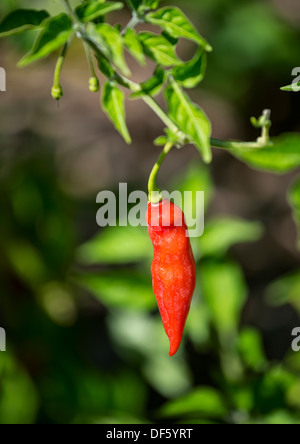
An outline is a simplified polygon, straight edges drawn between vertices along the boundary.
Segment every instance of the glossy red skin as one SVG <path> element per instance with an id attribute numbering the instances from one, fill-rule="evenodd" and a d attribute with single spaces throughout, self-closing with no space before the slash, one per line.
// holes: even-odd
<path id="1" fill-rule="evenodd" d="M 191 300 L 195 289 L 196 273 L 196 268 L 184 215 L 179 207 L 167 200 L 164 200 L 158 204 L 148 204 L 148 210 L 146 214 L 149 235 L 154 247 L 154 256 L 151 268 L 153 288 L 154 293 L 157 300 L 164 328 L 170 341 L 170 346 L 169 355 L 172 356 L 176 353 L 180 345 L 186 320 L 189 312 Z"/>

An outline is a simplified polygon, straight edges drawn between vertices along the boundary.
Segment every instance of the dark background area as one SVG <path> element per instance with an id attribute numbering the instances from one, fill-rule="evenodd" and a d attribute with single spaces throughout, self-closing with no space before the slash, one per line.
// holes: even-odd
<path id="1" fill-rule="evenodd" d="M 170 420 L 176 422 L 299 423 L 299 357 L 291 351 L 291 330 L 299 325 L 299 280 L 292 286 L 269 286 L 273 281 L 299 269 L 296 226 L 285 195 L 299 172 L 279 175 L 255 171 L 223 151 L 214 149 L 212 166 L 204 167 L 195 149 L 188 147 L 171 153 L 158 178 L 165 189 L 191 184 L 211 197 L 205 216 L 206 221 L 226 219 L 230 228 L 230 218 L 248 221 L 245 238 L 254 242 L 229 242 L 230 250 L 220 255 L 217 248 L 209 244 L 210 255 L 201 254 L 202 243 L 195 242 L 200 277 L 185 341 L 178 356 L 172 359 L 167 356 L 167 343 L 155 306 L 150 274 L 151 247 L 145 231 L 106 229 L 103 239 L 96 223 L 96 194 L 105 189 L 117 191 L 119 182 L 127 182 L 130 189 L 146 190 L 148 176 L 159 150 L 152 142 L 163 130 L 161 122 L 141 101 L 127 101 L 127 122 L 134 142 L 128 147 L 100 109 L 99 96 L 88 91 L 89 72 L 79 40 L 75 40 L 63 70 L 62 83 L 64 95 L 58 106 L 50 95 L 56 56 L 22 70 L 15 66 L 32 41 L 32 33 L 0 40 L 0 64 L 7 72 L 7 91 L 0 94 L 0 326 L 7 330 L 8 351 L 0 354 L 0 423 L 57 423 L 74 422 L 127 423 Z M 300 5 L 298 1 L 176 0 L 170 3 L 181 7 L 215 49 L 208 57 L 207 75 L 201 86 L 190 93 L 212 120 L 213 138 L 253 140 L 259 135 L 250 123 L 250 116 L 259 116 L 264 108 L 272 109 L 272 136 L 300 130 L 300 95 L 280 91 L 280 87 L 290 83 L 292 69 L 300 64 Z M 0 17 L 16 7 L 42 7 L 56 13 L 62 9 L 59 1 L 1 1 Z M 236 299 L 231 331 L 209 301 L 217 297 L 221 308 L 235 291 L 241 294 L 240 306 Z M 152 64 L 142 69 L 129 58 L 135 81 L 141 81 L 151 76 Z M 109 22 L 126 24 L 130 17 L 129 10 L 110 15 Z M 269 300 L 282 289 L 293 296 L 283 295 L 284 305 L 274 306 Z M 256 237 L 250 234 L 251 222 L 261 224 L 262 234 Z M 183 44 L 179 54 L 184 58 L 192 56 L 194 48 Z M 214 244 L 223 243 L 225 233 L 220 230 L 215 233 Z"/>

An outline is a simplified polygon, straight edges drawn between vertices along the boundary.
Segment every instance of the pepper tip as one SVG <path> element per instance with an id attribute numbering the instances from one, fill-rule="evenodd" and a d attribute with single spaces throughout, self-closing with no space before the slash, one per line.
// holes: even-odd
<path id="1" fill-rule="evenodd" d="M 171 357 L 175 355 L 178 350 L 180 344 L 170 344 L 169 355 Z"/>

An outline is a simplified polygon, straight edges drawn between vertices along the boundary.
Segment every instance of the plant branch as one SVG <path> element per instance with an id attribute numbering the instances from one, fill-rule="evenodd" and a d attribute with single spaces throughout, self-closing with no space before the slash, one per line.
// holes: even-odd
<path id="1" fill-rule="evenodd" d="M 73 22 L 81 26 L 81 23 L 79 19 L 71 5 L 69 1 L 70 0 L 62 0 L 62 2 L 64 5 L 66 10 L 70 15 L 72 18 Z"/>
<path id="2" fill-rule="evenodd" d="M 110 79 L 134 93 L 143 91 L 140 84 L 129 79 L 116 71 L 116 69 L 112 67 L 111 62 L 102 52 L 100 48 L 98 48 L 97 43 L 92 40 L 84 33 L 82 33 L 81 37 L 87 45 L 91 47 L 96 53 L 98 58 L 104 58 L 111 66 L 113 75 Z M 211 145 L 216 148 L 230 149 L 239 148 L 243 149 L 258 148 L 269 145 L 271 143 L 268 136 L 270 125 L 268 125 L 267 115 L 264 116 L 266 120 L 264 124 L 267 128 L 263 134 L 264 137 L 259 138 L 256 142 L 246 142 L 224 141 L 212 138 L 210 139 Z M 148 105 L 167 127 L 172 133 L 179 135 L 181 140 L 187 143 L 188 139 L 186 136 L 155 99 L 150 95 L 143 94 L 141 97 L 144 102 Z"/>
<path id="3" fill-rule="evenodd" d="M 270 145 L 271 144 L 270 140 L 268 143 L 261 144 L 263 143 L 257 141 L 255 142 L 250 142 L 230 141 L 225 141 L 213 138 L 210 139 L 211 145 L 212 147 L 224 149 L 249 149 L 262 148 L 262 147 Z"/>
<path id="4" fill-rule="evenodd" d="M 135 28 L 136 25 L 140 23 L 141 20 L 140 19 L 135 13 L 128 23 L 124 28 L 121 34 L 123 36 L 125 35 L 127 30 Z"/>

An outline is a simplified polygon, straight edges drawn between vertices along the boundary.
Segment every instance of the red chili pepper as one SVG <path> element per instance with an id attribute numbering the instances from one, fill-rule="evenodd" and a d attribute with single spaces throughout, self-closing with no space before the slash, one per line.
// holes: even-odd
<path id="1" fill-rule="evenodd" d="M 167 200 L 163 200 L 158 204 L 149 203 L 146 215 L 149 235 L 154 247 L 154 256 L 151 269 L 154 294 L 157 300 L 164 328 L 170 341 L 170 346 L 169 355 L 172 356 L 176 353 L 180 345 L 184 328 L 195 286 L 196 276 L 196 268 L 184 215 L 179 207 Z"/>

